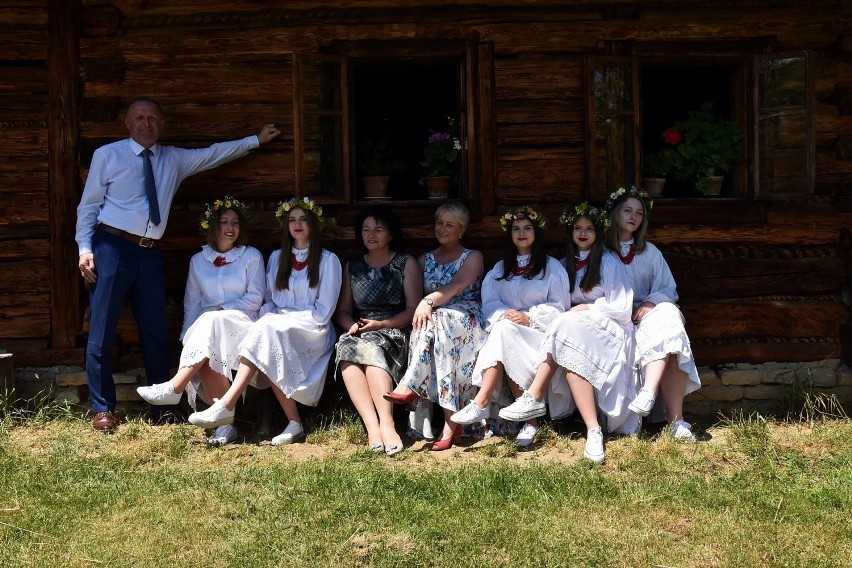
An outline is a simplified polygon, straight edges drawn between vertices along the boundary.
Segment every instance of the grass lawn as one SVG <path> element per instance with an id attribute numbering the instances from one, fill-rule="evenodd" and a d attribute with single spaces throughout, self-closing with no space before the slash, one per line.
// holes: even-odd
<path id="1" fill-rule="evenodd" d="M 369 453 L 359 423 L 345 411 L 325 423 L 311 424 L 307 444 L 275 448 L 257 438 L 223 448 L 208 448 L 202 431 L 186 424 L 153 426 L 137 418 L 123 423 L 113 436 L 93 432 L 87 420 L 69 413 L 17 415 L 8 412 L 0 418 L 0 566 L 681 566 L 849 566 L 852 558 L 852 421 L 845 418 L 773 423 L 758 416 L 722 421 L 706 429 L 707 442 L 677 443 L 666 435 L 607 440 L 608 461 L 598 468 L 581 459 L 583 437 L 558 435 L 547 426 L 534 450 L 522 452 L 505 440 L 465 441 L 460 448 L 432 455 L 421 442 L 394 458 Z"/>

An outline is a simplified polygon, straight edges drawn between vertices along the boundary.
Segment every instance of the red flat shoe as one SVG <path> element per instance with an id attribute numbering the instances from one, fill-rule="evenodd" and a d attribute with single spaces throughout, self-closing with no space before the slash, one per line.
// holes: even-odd
<path id="1" fill-rule="evenodd" d="M 460 441 L 462 432 L 462 425 L 458 424 L 450 436 L 433 443 L 430 449 L 432 451 L 442 451 L 450 449 L 455 441 L 456 444 Z"/>
<path id="2" fill-rule="evenodd" d="M 412 391 L 405 395 L 401 395 L 391 391 L 384 393 L 383 398 L 395 404 L 399 404 L 403 405 L 415 403 L 419 400 L 420 396 L 416 391 Z"/>

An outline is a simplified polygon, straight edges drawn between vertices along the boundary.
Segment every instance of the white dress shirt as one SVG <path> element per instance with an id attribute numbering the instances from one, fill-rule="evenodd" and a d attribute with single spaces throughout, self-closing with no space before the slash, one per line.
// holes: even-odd
<path id="1" fill-rule="evenodd" d="M 162 237 L 166 227 L 172 202 L 180 183 L 186 178 L 199 172 L 211 169 L 245 155 L 251 150 L 260 146 L 257 136 L 253 135 L 239 140 L 214 144 L 207 148 L 188 149 L 156 144 L 151 147 L 153 154 L 151 158 L 161 219 L 160 224 L 155 226 L 149 219 L 149 208 L 144 185 L 143 160 L 140 155 L 144 148 L 135 141 L 129 138 L 100 147 L 94 153 L 80 204 L 77 209 L 76 239 L 80 255 L 92 252 L 91 239 L 98 223 L 106 224 L 134 235 L 157 240 Z"/>

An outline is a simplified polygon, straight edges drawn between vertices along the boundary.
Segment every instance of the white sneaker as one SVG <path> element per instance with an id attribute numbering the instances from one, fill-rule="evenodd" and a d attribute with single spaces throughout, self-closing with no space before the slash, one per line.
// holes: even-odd
<path id="1" fill-rule="evenodd" d="M 524 391 L 522 395 L 511 404 L 504 408 L 500 409 L 499 416 L 506 420 L 518 422 L 526 421 L 533 418 L 537 418 L 545 415 L 546 411 L 546 404 L 537 400 L 528 391 Z"/>
<path id="2" fill-rule="evenodd" d="M 691 425 L 682 419 L 678 419 L 673 423 L 669 427 L 673 438 L 676 440 L 685 441 L 695 441 L 695 437 L 691 430 Z"/>
<path id="3" fill-rule="evenodd" d="M 207 440 L 210 445 L 224 445 L 232 443 L 236 441 L 238 437 L 237 429 L 230 425 L 224 425 L 218 427 L 212 435 Z"/>
<path id="4" fill-rule="evenodd" d="M 539 430 L 539 428 L 526 422 L 519 432 L 516 438 L 517 445 L 521 447 L 527 447 L 532 445 Z"/>
<path id="5" fill-rule="evenodd" d="M 648 415 L 653 407 L 656 396 L 653 391 L 643 388 L 641 388 L 637 396 L 628 406 L 629 410 L 643 417 Z"/>
<path id="6" fill-rule="evenodd" d="M 603 434 L 600 427 L 592 428 L 587 431 L 587 439 L 584 450 L 584 457 L 597 464 L 603 463 L 605 459 L 605 452 L 603 442 Z"/>
<path id="7" fill-rule="evenodd" d="M 467 425 L 476 423 L 489 417 L 490 413 L 490 405 L 485 408 L 479 408 L 472 399 L 463 409 L 453 414 L 450 418 L 451 421 L 458 424 Z"/>
<path id="8" fill-rule="evenodd" d="M 301 424 L 291 419 L 284 431 L 280 434 L 272 438 L 271 445 L 276 446 L 303 442 L 306 438 L 306 434 Z"/>
<path id="9" fill-rule="evenodd" d="M 176 393 L 170 381 L 149 386 L 137 387 L 136 391 L 145 401 L 153 405 L 175 405 L 179 403 L 182 397 L 182 393 Z"/>
<path id="10" fill-rule="evenodd" d="M 188 417 L 188 421 L 192 424 L 201 427 L 208 428 L 212 428 L 234 423 L 235 410 L 228 410 L 222 402 L 218 399 L 214 397 L 213 404 L 207 409 L 200 412 L 194 412 Z"/>

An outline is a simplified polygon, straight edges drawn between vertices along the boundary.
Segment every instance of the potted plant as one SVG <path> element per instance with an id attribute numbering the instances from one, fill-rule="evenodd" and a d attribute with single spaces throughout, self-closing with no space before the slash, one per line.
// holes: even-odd
<path id="1" fill-rule="evenodd" d="M 743 131 L 735 122 L 723 119 L 713 114 L 713 102 L 705 102 L 698 109 L 689 112 L 686 119 L 675 124 L 673 130 L 680 134 L 682 138 L 674 147 L 675 158 L 672 170 L 677 179 L 691 181 L 699 191 L 705 195 L 714 194 L 713 185 L 717 186 L 714 192 L 718 195 L 723 177 L 729 170 L 739 155 L 739 145 L 743 137 Z"/>
<path id="2" fill-rule="evenodd" d="M 358 164 L 363 176 L 362 180 L 366 198 L 371 199 L 387 198 L 390 176 L 404 168 L 404 163 L 400 160 L 395 159 L 388 135 L 384 134 L 376 138 L 366 136 L 361 139 L 358 149 Z"/>
<path id="3" fill-rule="evenodd" d="M 653 196 L 657 196 L 661 195 L 665 185 L 667 175 L 675 165 L 677 157 L 674 148 L 668 147 L 646 156 L 644 165 L 646 174 L 644 181 L 645 189 Z M 680 142 L 680 134 L 671 128 L 663 133 L 663 138 L 670 144 L 675 145 Z M 667 133 L 670 134 L 667 138 Z"/>
<path id="4" fill-rule="evenodd" d="M 440 131 L 432 131 L 423 152 L 423 157 L 420 163 L 423 168 L 423 177 L 420 182 L 426 184 L 430 199 L 443 199 L 447 197 L 452 179 L 456 172 L 456 163 L 460 154 L 461 144 L 455 133 L 456 122 L 452 117 L 447 117 L 447 127 Z"/>

